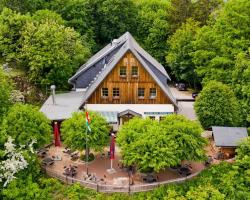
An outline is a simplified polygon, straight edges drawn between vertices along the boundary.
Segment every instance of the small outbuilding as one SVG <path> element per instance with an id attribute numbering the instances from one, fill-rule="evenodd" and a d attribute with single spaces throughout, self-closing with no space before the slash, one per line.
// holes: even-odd
<path id="1" fill-rule="evenodd" d="M 247 129 L 244 127 L 229 127 L 213 126 L 212 129 L 212 134 L 214 142 L 215 147 L 218 148 L 221 153 L 225 155 L 225 157 L 233 157 L 235 154 L 235 149 L 244 138 L 248 137 Z"/>

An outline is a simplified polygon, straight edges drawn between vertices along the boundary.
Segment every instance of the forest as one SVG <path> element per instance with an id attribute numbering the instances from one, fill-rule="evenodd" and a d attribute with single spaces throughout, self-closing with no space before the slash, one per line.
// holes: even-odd
<path id="1" fill-rule="evenodd" d="M 163 65 L 173 81 L 185 83 L 194 91 L 200 91 L 200 101 L 195 104 L 195 109 L 202 126 L 206 129 L 212 124 L 250 127 L 250 0 L 118 0 L 0 0 L 0 64 L 3 66 L 0 71 L 0 163 L 5 151 L 4 142 L 8 133 L 19 140 L 16 148 L 23 145 L 21 141 L 28 137 L 29 131 L 34 131 L 41 123 L 40 129 L 49 130 L 48 121 L 38 114 L 36 105 L 40 105 L 46 96 L 48 88 L 54 83 L 60 91 L 71 89 L 67 80 L 94 54 L 111 41 L 128 31 L 133 35 L 140 45 Z M 25 154 L 29 164 L 26 169 L 17 174 L 17 178 L 5 187 L 0 180 L 0 199 L 12 200 L 20 199 L 24 200 L 63 199 L 193 199 L 250 199 L 250 175 L 250 145 L 249 140 L 239 149 L 235 164 L 228 164 L 224 163 L 210 168 L 201 173 L 196 179 L 180 185 L 170 185 L 158 188 L 152 192 L 137 194 L 130 196 L 120 194 L 110 195 L 100 194 L 84 188 L 78 185 L 67 186 L 41 173 L 38 160 L 27 150 Z M 25 130 L 22 137 L 7 125 L 14 121 Z M 19 122 L 19 111 L 33 120 L 36 116 L 36 124 L 30 124 L 26 122 Z M 33 147 L 37 148 L 47 142 L 38 136 L 38 143 Z M 217 114 L 217 118 L 207 116 L 214 110 Z M 29 92 L 20 91 L 20 85 L 28 88 Z M 15 103 L 23 101 L 32 105 L 20 105 Z M 0 165 L 0 175 L 4 169 Z M 215 106 L 212 101 L 218 102 Z"/>

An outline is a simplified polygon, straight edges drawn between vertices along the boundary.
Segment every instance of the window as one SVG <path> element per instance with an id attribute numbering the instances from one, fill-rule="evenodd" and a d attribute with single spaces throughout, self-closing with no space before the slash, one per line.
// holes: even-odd
<path id="1" fill-rule="evenodd" d="M 143 88 L 138 88 L 138 97 L 140 98 L 144 98 L 145 89 Z"/>
<path id="2" fill-rule="evenodd" d="M 156 88 L 150 88 L 150 98 L 156 98 Z"/>
<path id="3" fill-rule="evenodd" d="M 113 97 L 115 98 L 119 98 L 120 94 L 119 93 L 119 88 L 113 88 Z"/>
<path id="4" fill-rule="evenodd" d="M 120 69 L 120 76 L 125 77 L 126 75 L 126 67 L 125 66 L 121 66 Z"/>
<path id="5" fill-rule="evenodd" d="M 132 66 L 132 75 L 133 77 L 137 77 L 138 75 L 138 67 L 136 66 Z"/>
<path id="6" fill-rule="evenodd" d="M 108 96 L 108 88 L 102 88 L 102 97 L 107 98 Z"/>

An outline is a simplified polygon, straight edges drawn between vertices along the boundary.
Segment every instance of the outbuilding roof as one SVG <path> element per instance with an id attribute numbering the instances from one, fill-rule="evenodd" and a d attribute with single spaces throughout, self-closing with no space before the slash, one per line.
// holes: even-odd
<path id="1" fill-rule="evenodd" d="M 214 139 L 216 147 L 234 147 L 238 146 L 239 142 L 244 138 L 248 137 L 247 129 L 244 127 L 229 127 L 213 126 L 212 129 Z"/>
<path id="2" fill-rule="evenodd" d="M 43 113 L 51 120 L 62 120 L 70 118 L 73 112 L 77 112 L 83 103 L 82 100 L 85 92 L 67 92 L 69 93 L 57 94 L 55 96 L 55 104 L 53 104 L 52 96 L 49 97 L 43 105 L 40 110 Z"/>

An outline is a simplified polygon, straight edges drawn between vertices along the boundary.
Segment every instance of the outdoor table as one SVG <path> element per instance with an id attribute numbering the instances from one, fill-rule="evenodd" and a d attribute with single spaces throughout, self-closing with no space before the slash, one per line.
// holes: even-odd
<path id="1" fill-rule="evenodd" d="M 51 165 L 55 162 L 54 161 L 52 158 L 48 157 L 44 159 L 43 159 L 42 163 L 47 166 L 47 165 Z"/>

